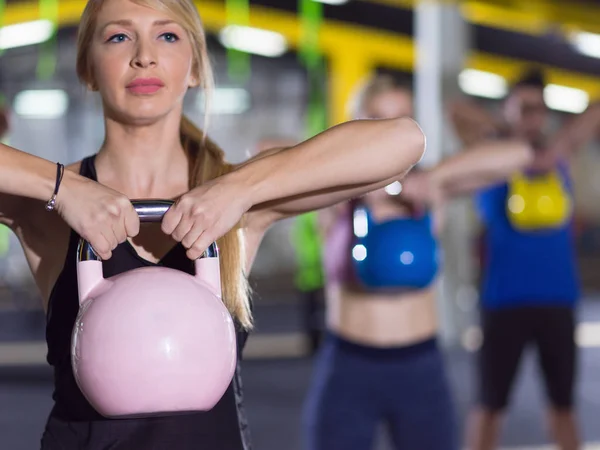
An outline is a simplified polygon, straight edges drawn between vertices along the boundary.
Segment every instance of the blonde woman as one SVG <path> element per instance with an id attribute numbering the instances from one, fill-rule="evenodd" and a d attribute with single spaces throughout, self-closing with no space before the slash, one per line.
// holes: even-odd
<path id="1" fill-rule="evenodd" d="M 134 268 L 158 264 L 191 272 L 193 263 L 217 239 L 220 245 L 223 298 L 236 323 L 240 353 L 252 324 L 246 279 L 265 230 L 279 219 L 329 206 L 378 188 L 403 176 L 424 154 L 424 137 L 418 126 L 410 119 L 363 121 L 340 125 L 305 143 L 233 167 L 225 161 L 223 152 L 182 115 L 183 98 L 189 87 L 211 88 L 211 73 L 203 27 L 192 0 L 90 0 L 81 18 L 78 39 L 77 73 L 84 84 L 102 97 L 106 135 L 98 153 L 66 168 L 6 146 L 0 146 L 0 222 L 9 225 L 18 236 L 47 309 L 48 361 L 55 373 L 54 405 L 41 442 L 43 450 L 238 450 L 250 448 L 243 411 L 239 372 L 218 404 L 209 412 L 174 416 L 123 420 L 106 420 L 93 409 L 76 386 L 70 362 L 70 334 L 78 312 L 76 252 L 80 236 L 88 240 L 103 261 L 104 275 L 111 276 Z M 129 199 L 177 199 L 159 225 L 142 227 Z"/>

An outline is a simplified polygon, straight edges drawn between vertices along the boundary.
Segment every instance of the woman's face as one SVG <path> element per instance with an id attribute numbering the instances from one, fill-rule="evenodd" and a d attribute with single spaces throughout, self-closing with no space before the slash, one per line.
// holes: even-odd
<path id="1" fill-rule="evenodd" d="M 90 53 L 94 86 L 101 94 L 106 114 L 117 120 L 133 124 L 149 124 L 175 111 L 180 113 L 187 88 L 199 84 L 192 72 L 194 66 L 193 49 L 191 41 L 186 31 L 169 16 L 162 12 L 136 4 L 128 0 L 106 0 L 99 14 Z"/>
<path id="2" fill-rule="evenodd" d="M 393 90 L 386 91 L 372 97 L 365 106 L 365 114 L 368 118 L 379 119 L 385 119 L 401 117 L 413 117 L 413 101 L 411 93 L 407 90 L 398 88 Z"/>

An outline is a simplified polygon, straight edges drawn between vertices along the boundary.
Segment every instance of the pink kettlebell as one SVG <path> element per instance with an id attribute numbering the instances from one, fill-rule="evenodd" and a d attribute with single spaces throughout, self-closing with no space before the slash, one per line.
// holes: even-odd
<path id="1" fill-rule="evenodd" d="M 174 414 L 210 410 L 223 396 L 233 377 L 236 364 L 236 336 L 232 318 L 222 301 L 218 251 L 215 243 L 195 262 L 195 276 L 176 270 L 159 266 L 138 268 L 107 279 L 103 277 L 102 262 L 83 238 L 79 244 L 77 268 L 80 308 L 73 331 L 71 353 L 73 372 L 80 389 L 91 405 L 102 415 L 108 418 L 119 418 Z M 162 200 L 133 201 L 142 222 L 159 222 L 173 202 Z"/>

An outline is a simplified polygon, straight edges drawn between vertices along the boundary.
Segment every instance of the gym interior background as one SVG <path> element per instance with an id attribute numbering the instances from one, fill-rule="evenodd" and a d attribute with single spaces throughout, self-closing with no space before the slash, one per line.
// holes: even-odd
<path id="1" fill-rule="evenodd" d="M 424 118 L 424 131 L 439 130 L 429 138 L 429 159 L 457 150 L 457 140 L 449 131 L 444 105 L 452 96 L 467 95 L 493 110 L 521 69 L 532 63 L 544 66 L 551 84 L 544 93 L 557 121 L 582 110 L 600 94 L 600 2 L 588 0 L 517 2 L 507 0 L 448 2 L 419 2 L 411 0 L 320 0 L 321 16 L 310 16 L 296 0 L 250 0 L 247 15 L 229 15 L 225 1 L 205 0 L 196 2 L 206 25 L 217 82 L 209 124 L 209 135 L 225 149 L 231 162 L 242 161 L 262 138 L 306 139 L 309 116 L 325 112 L 329 126 L 347 119 L 345 105 L 356 83 L 372 72 L 387 72 L 415 86 L 418 115 Z M 77 21 L 85 2 L 80 0 L 30 2 L 10 0 L 0 2 L 0 92 L 10 112 L 9 144 L 47 159 L 73 162 L 96 151 L 103 136 L 102 112 L 97 96 L 82 88 L 75 75 L 75 41 Z M 254 442 L 258 450 L 300 449 L 300 414 L 311 367 L 301 318 L 303 305 L 292 284 L 295 262 L 289 235 L 291 220 L 274 226 L 265 237 L 251 275 L 257 327 L 248 344 L 243 367 L 248 412 Z M 10 450 L 35 449 L 51 402 L 51 372 L 45 363 L 44 318 L 36 290 L 16 238 L 3 228 L 0 235 L 0 447 Z M 600 431 L 594 422 L 600 411 L 600 221 L 600 146 L 596 142 L 579 154 L 573 168 L 576 197 L 577 249 L 585 292 L 577 341 L 583 349 L 578 394 L 583 433 L 589 448 L 600 448 Z M 440 291 L 440 312 L 447 359 L 462 417 L 473 399 L 472 356 L 479 343 L 477 322 L 478 226 L 469 198 L 451 204 L 446 255 L 459 263 L 445 270 Z M 535 381 L 536 362 L 529 358 L 522 369 L 502 441 L 505 448 L 545 448 L 547 440 L 543 420 L 542 386 Z M 306 44 L 305 28 L 319 35 L 312 50 L 325 64 L 316 78 L 300 55 Z M 202 94 L 193 92 L 186 99 L 186 113 L 200 125 L 205 119 Z M 382 429 L 378 449 L 387 449 L 387 437 Z M 249 71 L 243 70 L 244 54 L 249 55 Z M 314 90 L 321 94 L 315 113 Z"/>

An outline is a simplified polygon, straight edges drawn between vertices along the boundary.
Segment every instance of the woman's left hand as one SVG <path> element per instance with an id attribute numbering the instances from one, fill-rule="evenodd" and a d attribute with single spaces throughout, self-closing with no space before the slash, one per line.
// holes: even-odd
<path id="1" fill-rule="evenodd" d="M 223 177 L 219 177 L 193 189 L 180 197 L 164 216 L 161 227 L 164 233 L 172 236 L 176 241 L 181 242 L 186 249 L 188 258 L 192 260 L 198 259 L 210 245 L 233 228 L 251 207 L 247 190 L 242 186 Z"/>
<path id="2" fill-rule="evenodd" d="M 437 193 L 438 187 L 437 183 L 434 183 L 429 173 L 423 170 L 424 171 L 418 171 L 410 172 L 401 183 L 402 187 L 400 198 L 404 201 L 412 204 L 416 210 L 426 210 L 431 204 L 433 199 Z"/>

